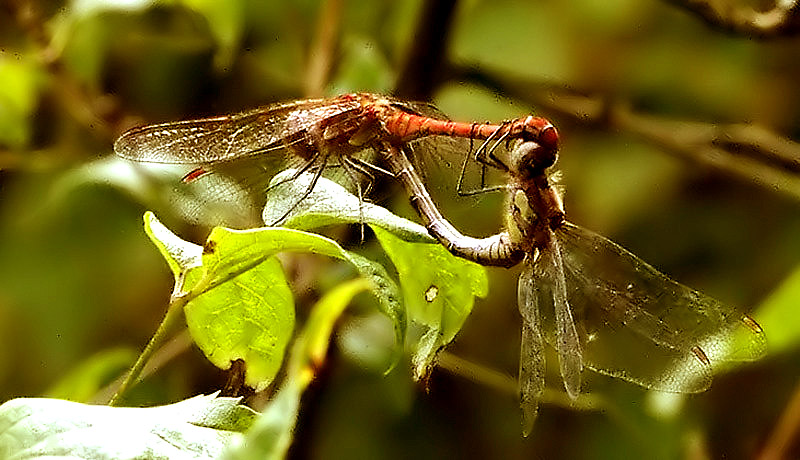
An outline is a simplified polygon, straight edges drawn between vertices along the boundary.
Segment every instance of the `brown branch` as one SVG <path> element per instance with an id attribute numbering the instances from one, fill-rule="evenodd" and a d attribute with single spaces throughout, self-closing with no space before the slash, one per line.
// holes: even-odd
<path id="1" fill-rule="evenodd" d="M 470 68 L 453 66 L 450 70 L 454 77 L 466 81 L 472 81 L 553 114 L 565 121 L 601 129 L 621 131 L 633 135 L 666 151 L 695 163 L 763 186 L 800 200 L 800 144 L 760 126 L 747 124 L 719 124 L 671 119 L 637 112 L 627 104 L 601 94 L 589 94 L 540 82 L 516 81 L 506 76 L 501 77 Z"/>
<path id="2" fill-rule="evenodd" d="M 684 9 L 698 16 L 707 23 L 715 27 L 734 34 L 759 38 L 772 38 L 800 33 L 800 8 L 796 0 L 776 0 L 775 6 L 767 11 L 756 11 L 752 8 L 732 5 L 732 0 L 665 0 L 668 2 Z"/>
<path id="3" fill-rule="evenodd" d="M 456 8 L 456 0 L 431 0 L 424 2 L 417 26 L 412 37 L 412 45 L 406 56 L 404 64 L 400 71 L 394 93 L 398 97 L 410 100 L 430 100 L 434 89 L 441 81 L 441 72 L 446 59 L 447 46 Z"/>
<path id="4" fill-rule="evenodd" d="M 326 0 L 320 9 L 315 38 L 312 44 L 308 67 L 306 74 L 304 93 L 306 97 L 321 97 L 328 82 L 339 37 L 343 5 L 341 0 Z"/>

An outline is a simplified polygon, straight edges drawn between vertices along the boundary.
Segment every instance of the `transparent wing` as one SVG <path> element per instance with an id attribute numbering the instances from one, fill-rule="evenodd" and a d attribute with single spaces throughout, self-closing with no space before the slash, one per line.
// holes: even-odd
<path id="1" fill-rule="evenodd" d="M 628 251 L 604 237 L 571 224 L 566 224 L 556 232 L 561 245 L 569 302 L 579 330 L 586 365 L 602 373 L 632 381 L 645 387 L 664 391 L 695 392 L 705 390 L 711 382 L 711 364 L 727 360 L 753 360 L 765 354 L 766 342 L 763 332 L 752 319 L 717 301 L 670 279 Z"/>
<path id="2" fill-rule="evenodd" d="M 409 158 L 429 188 L 440 189 L 450 194 L 456 188 L 459 195 L 478 195 L 486 191 L 504 189 L 507 182 L 506 171 L 477 162 L 474 157 L 476 151 L 485 141 L 439 135 L 429 135 L 409 142 L 413 155 Z M 452 119 L 432 104 L 424 102 L 406 102 L 394 100 L 394 104 L 406 111 L 441 120 Z M 507 159 L 512 143 L 491 141 L 489 145 L 494 146 L 493 152 L 502 159 Z M 462 173 L 464 177 L 459 189 L 459 177 Z"/>
<path id="3" fill-rule="evenodd" d="M 359 104 L 349 99 L 316 99 L 274 105 L 236 114 L 135 128 L 122 135 L 115 144 L 115 152 L 123 158 L 146 163 L 164 163 L 201 165 L 185 176 L 182 183 L 176 184 L 170 198 L 172 209 L 182 218 L 191 222 L 209 225 L 224 225 L 240 228 L 264 225 L 260 218 L 268 183 L 275 174 L 285 169 L 309 167 L 309 171 L 325 169 L 325 175 L 332 179 L 343 179 L 343 185 L 348 186 L 370 179 L 362 170 L 345 171 L 339 155 L 304 158 L 301 154 L 308 154 L 302 147 L 309 130 L 316 126 L 330 126 L 339 123 L 346 124 L 359 113 Z M 370 148 L 357 152 L 352 150 L 345 153 L 352 158 L 368 161 L 374 156 Z M 296 144 L 300 144 L 298 148 L 290 148 Z"/>
<path id="4" fill-rule="evenodd" d="M 520 404 L 522 412 L 523 435 L 528 436 L 538 413 L 538 405 L 545 387 L 545 360 L 539 308 L 539 297 L 540 293 L 537 289 L 538 283 L 535 282 L 535 271 L 532 263 L 527 261 L 518 281 L 518 307 L 523 320 L 522 325 L 519 377 Z"/>
<path id="5" fill-rule="evenodd" d="M 551 290 L 552 305 L 555 319 L 555 345 L 559 358 L 560 371 L 567 393 L 574 399 L 579 395 L 581 383 L 581 373 L 583 369 L 583 361 L 580 342 L 568 299 L 565 275 L 560 245 L 556 238 L 551 238 L 547 246 L 541 253 L 539 263 L 545 275 L 541 277 L 541 283 Z"/>
<path id="6" fill-rule="evenodd" d="M 263 226 L 262 214 L 270 182 L 277 173 L 289 169 L 297 170 L 306 165 L 305 161 L 289 156 L 270 155 L 214 164 L 203 168 L 201 175 L 188 181 L 172 180 L 170 194 L 170 209 L 185 221 L 209 226 L 220 225 L 236 228 L 250 228 Z M 312 174 L 322 167 L 322 176 L 335 181 L 353 193 L 357 193 L 360 186 L 363 195 L 369 191 L 374 177 L 365 175 L 363 171 L 344 167 L 339 158 L 316 161 L 307 171 Z M 374 151 L 368 148 L 351 154 L 350 158 L 356 158 L 364 162 L 373 162 L 375 155 Z M 293 197 L 296 204 L 306 198 L 304 192 Z"/>
<path id="7" fill-rule="evenodd" d="M 127 131 L 115 142 L 114 149 L 118 155 L 129 160 L 159 163 L 204 164 L 227 161 L 257 155 L 274 150 L 278 150 L 299 140 L 298 136 L 322 120 L 328 120 L 359 108 L 357 102 L 315 99 L 274 105 L 234 114 L 195 120 L 190 120 L 138 127 Z"/>

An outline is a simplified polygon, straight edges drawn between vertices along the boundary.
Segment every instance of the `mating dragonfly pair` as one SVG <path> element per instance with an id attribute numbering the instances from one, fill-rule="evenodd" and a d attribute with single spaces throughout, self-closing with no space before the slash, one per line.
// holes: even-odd
<path id="1" fill-rule="evenodd" d="M 585 367 L 653 389 L 676 392 L 699 392 L 709 387 L 713 364 L 729 360 L 753 360 L 764 354 L 766 346 L 763 331 L 753 319 L 672 280 L 610 240 L 566 221 L 560 194 L 552 184 L 551 170 L 557 159 L 559 139 L 556 129 L 548 120 L 531 116 L 497 124 L 461 123 L 425 115 L 422 107 L 367 92 L 327 99 L 302 100 L 224 116 L 134 128 L 121 136 L 114 145 L 117 155 L 135 161 L 197 165 L 183 180 L 191 183 L 212 172 L 224 171 L 227 167 L 252 161 L 256 175 L 262 173 L 259 165 L 280 159 L 282 166 L 298 168 L 289 181 L 307 172 L 312 173 L 310 185 L 297 202 L 307 198 L 326 168 L 341 168 L 362 196 L 360 176 L 370 184 L 375 173 L 385 173 L 399 179 L 430 232 L 455 255 L 483 264 L 509 267 L 525 262 L 518 284 L 518 303 L 523 322 L 519 380 L 525 427 L 531 427 L 544 387 L 544 341 L 550 342 L 557 352 L 566 393 L 575 398 L 580 392 L 582 371 Z M 460 194 L 468 161 L 482 165 L 481 185 L 486 166 L 500 170 L 508 175 L 505 230 L 482 239 L 464 236 L 441 215 L 411 161 L 412 141 L 433 136 L 470 139 L 470 154 L 465 154 L 458 182 Z M 388 167 L 388 171 L 365 157 L 363 152 L 374 152 Z M 499 146 L 512 146 L 505 159 L 496 154 Z"/>

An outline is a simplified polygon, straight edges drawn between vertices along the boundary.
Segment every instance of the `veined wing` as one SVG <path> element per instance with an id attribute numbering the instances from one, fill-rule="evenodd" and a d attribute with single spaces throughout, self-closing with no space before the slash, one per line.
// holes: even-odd
<path id="1" fill-rule="evenodd" d="M 327 173 L 331 167 L 342 166 L 338 155 L 334 160 L 307 158 L 298 155 L 303 149 L 286 149 L 296 142 L 308 142 L 307 135 L 312 128 L 350 122 L 359 115 L 360 104 L 352 98 L 304 100 L 270 106 L 230 115 L 147 126 L 132 129 L 121 136 L 115 144 L 115 153 L 124 158 L 140 162 L 202 165 L 185 175 L 183 183 L 175 187 L 170 196 L 172 207 L 181 217 L 191 222 L 212 225 L 224 225 L 241 228 L 263 225 L 260 219 L 267 184 L 273 175 L 282 169 L 308 167 L 313 163 L 312 169 L 325 169 L 326 175 L 337 176 L 337 172 Z M 355 158 L 370 157 L 371 151 L 349 153 Z M 352 174 L 344 178 L 350 181 Z"/>
<path id="2" fill-rule="evenodd" d="M 581 373 L 583 369 L 583 361 L 581 347 L 579 339 L 568 298 L 564 266 L 559 241 L 555 238 L 551 238 L 546 248 L 541 254 L 541 263 L 549 265 L 548 269 L 551 273 L 551 280 L 554 311 L 556 348 L 559 358 L 560 370 L 567 394 L 574 399 L 579 395 L 581 383 Z"/>
<path id="3" fill-rule="evenodd" d="M 522 329 L 519 374 L 519 381 L 520 403 L 522 414 L 523 433 L 526 437 L 530 432 L 538 413 L 538 405 L 545 387 L 545 359 L 539 307 L 539 298 L 542 293 L 538 291 L 539 284 L 536 280 L 533 261 L 527 260 L 518 281 L 518 307 L 523 320 Z"/>
<path id="4" fill-rule="evenodd" d="M 652 389 L 681 392 L 693 392 L 705 390 L 711 382 L 711 364 L 728 360 L 752 360 L 764 355 L 766 341 L 762 330 L 752 319 L 701 293 L 673 281 L 628 251 L 608 239 L 582 228 L 567 223 L 556 232 L 562 248 L 569 302 L 580 330 L 585 363 L 599 372 L 628 380 Z"/>
<path id="5" fill-rule="evenodd" d="M 352 100 L 314 99 L 269 106 L 234 114 L 195 120 L 180 121 L 134 128 L 126 132 L 115 142 L 114 150 L 121 157 L 137 161 L 160 163 L 203 164 L 222 162 L 257 155 L 263 152 L 282 148 L 296 141 L 299 135 L 321 121 L 346 113 L 359 107 L 358 102 Z"/>
<path id="6" fill-rule="evenodd" d="M 564 264 L 562 260 L 562 251 L 559 243 L 554 236 L 541 251 L 535 265 L 536 280 L 534 284 L 535 292 L 542 317 L 554 319 L 544 330 L 551 331 L 554 335 L 552 342 L 558 354 L 560 371 L 565 388 L 570 397 L 575 398 L 579 395 L 581 383 L 581 373 L 583 369 L 583 360 L 580 340 L 574 321 L 567 290 Z"/>

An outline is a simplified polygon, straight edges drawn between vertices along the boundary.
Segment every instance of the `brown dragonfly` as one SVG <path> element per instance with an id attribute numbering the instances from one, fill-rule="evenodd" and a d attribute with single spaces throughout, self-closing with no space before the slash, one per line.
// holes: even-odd
<path id="1" fill-rule="evenodd" d="M 472 151 L 482 165 L 498 166 L 494 150 L 509 139 L 529 139 L 555 151 L 558 147 L 558 133 L 547 119 L 531 116 L 495 124 L 453 122 L 440 115 L 436 117 L 427 114 L 440 113 L 425 105 L 410 103 L 371 93 L 354 93 L 327 99 L 309 99 L 271 105 L 240 113 L 201 119 L 166 123 L 133 128 L 122 135 L 115 143 L 114 150 L 120 157 L 140 162 L 197 165 L 182 180 L 189 185 L 215 172 L 222 176 L 238 178 L 234 184 L 218 181 L 207 187 L 215 197 L 236 196 L 235 187 L 250 189 L 263 196 L 265 191 L 263 185 L 278 171 L 291 168 L 297 171 L 289 180 L 295 179 L 305 172 L 312 172 L 314 178 L 306 192 L 297 199 L 298 203 L 308 197 L 317 181 L 326 169 L 339 168 L 362 196 L 361 179 L 366 179 L 370 186 L 375 173 L 394 175 L 373 163 L 374 153 L 381 159 L 400 151 L 396 147 L 401 147 L 410 155 L 409 142 L 426 137 L 459 138 L 483 142 Z M 459 193 L 468 193 L 462 189 L 466 160 L 458 182 Z"/>
<path id="2" fill-rule="evenodd" d="M 656 390 L 684 393 L 705 391 L 711 383 L 712 367 L 720 362 L 757 359 L 766 352 L 766 337 L 755 320 L 712 298 L 672 280 L 625 249 L 604 237 L 566 221 L 561 195 L 552 184 L 551 169 L 557 158 L 556 150 L 531 141 L 519 141 L 511 151 L 506 170 L 508 174 L 508 200 L 505 231 L 487 238 L 479 239 L 464 236 L 442 217 L 413 168 L 403 155 L 391 155 L 391 168 L 402 181 L 430 231 L 454 254 L 484 264 L 511 266 L 525 260 L 518 282 L 518 308 L 523 319 L 519 379 L 524 431 L 527 435 L 534 421 L 545 385 L 544 338 L 556 348 L 565 391 L 574 399 L 580 393 L 582 372 L 585 367 Z"/>

